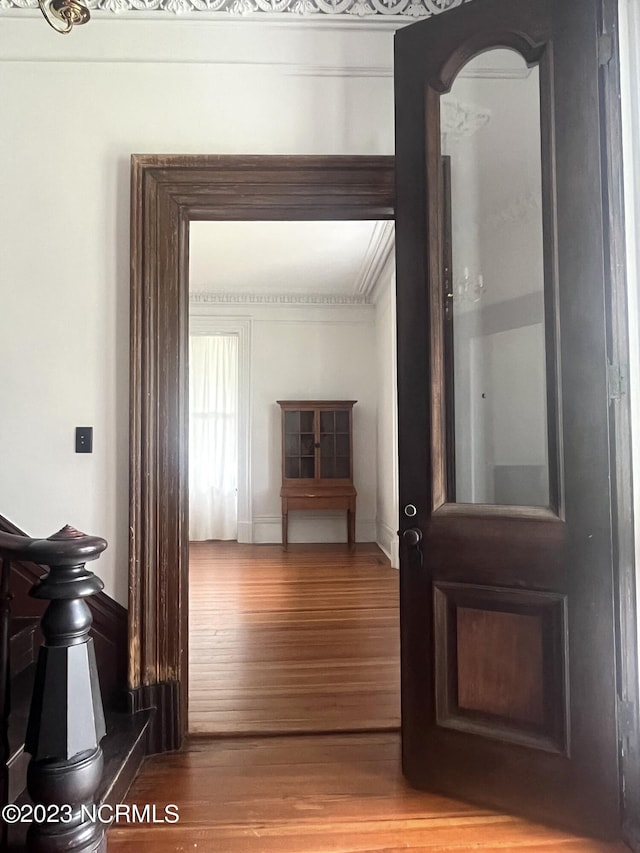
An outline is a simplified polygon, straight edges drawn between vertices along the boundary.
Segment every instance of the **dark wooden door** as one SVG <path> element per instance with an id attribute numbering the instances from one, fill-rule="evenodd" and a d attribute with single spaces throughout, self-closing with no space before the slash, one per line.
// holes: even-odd
<path id="1" fill-rule="evenodd" d="M 604 225 L 600 63 L 603 59 L 600 32 L 601 3 L 593 0 L 478 0 L 402 30 L 396 35 L 396 83 L 397 241 L 403 748 L 404 772 L 413 784 L 600 835 L 617 835 L 620 825 L 616 687 L 615 618 L 607 336 L 606 242 Z M 521 98 L 514 89 L 517 79 L 527 88 Z"/>

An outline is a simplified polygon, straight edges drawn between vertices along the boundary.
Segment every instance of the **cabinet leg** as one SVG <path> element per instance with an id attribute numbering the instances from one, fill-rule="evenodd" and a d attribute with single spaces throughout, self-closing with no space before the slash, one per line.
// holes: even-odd
<path id="1" fill-rule="evenodd" d="M 288 548 L 288 512 L 283 512 L 282 517 L 282 543 L 285 550 Z"/>

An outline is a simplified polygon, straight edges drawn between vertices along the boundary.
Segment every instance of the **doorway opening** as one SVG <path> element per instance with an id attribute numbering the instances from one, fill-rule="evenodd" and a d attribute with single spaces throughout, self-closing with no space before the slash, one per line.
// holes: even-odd
<path id="1" fill-rule="evenodd" d="M 189 231 L 191 222 L 210 220 L 252 220 L 269 221 L 394 219 L 394 158 L 337 156 L 315 157 L 256 156 L 244 157 L 139 155 L 132 158 L 132 269 L 131 362 L 134 367 L 131 380 L 130 505 L 130 680 L 133 709 L 154 706 L 158 709 L 149 746 L 157 751 L 179 748 L 187 729 L 188 675 L 188 482 L 187 471 L 188 429 L 187 386 L 189 319 Z"/>
<path id="2" fill-rule="evenodd" d="M 299 221 L 193 221 L 189 229 L 189 411 L 189 678 L 188 731 L 193 734 L 231 735 L 398 729 L 400 723 L 397 520 L 397 410 L 396 406 L 394 226 L 390 220 L 309 220 Z M 286 548 L 280 493 L 285 481 L 302 493 L 338 491 L 347 474 L 353 484 L 356 523 L 348 536 L 350 513 L 323 497 L 303 508 L 291 502 Z M 284 415 L 281 401 L 357 401 L 348 412 L 319 411 L 313 437 L 313 410 Z M 237 523 L 230 523 L 235 507 L 232 478 L 237 475 Z M 237 351 L 237 367 L 231 370 L 228 346 Z M 292 431 L 296 416 L 305 429 Z M 227 393 L 234 382 L 238 395 Z"/>

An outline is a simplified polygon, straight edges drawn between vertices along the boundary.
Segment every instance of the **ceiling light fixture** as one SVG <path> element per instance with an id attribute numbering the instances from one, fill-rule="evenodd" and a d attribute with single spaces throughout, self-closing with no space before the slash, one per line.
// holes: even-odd
<path id="1" fill-rule="evenodd" d="M 87 22 L 90 18 L 89 10 L 86 5 L 78 0 L 49 0 L 48 4 L 45 0 L 38 0 L 38 5 L 47 23 L 57 32 L 64 34 L 68 34 L 75 25 L 81 25 Z"/>

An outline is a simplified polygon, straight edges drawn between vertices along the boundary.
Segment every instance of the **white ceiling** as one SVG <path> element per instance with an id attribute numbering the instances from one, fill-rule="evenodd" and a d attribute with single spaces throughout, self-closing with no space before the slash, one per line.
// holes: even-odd
<path id="1" fill-rule="evenodd" d="M 203 222 L 195 221 L 190 224 L 190 290 L 197 293 L 252 294 L 303 294 L 357 296 L 367 297 L 371 292 L 393 246 L 393 223 L 372 221 L 311 221 L 297 222 L 277 221 Z"/>

